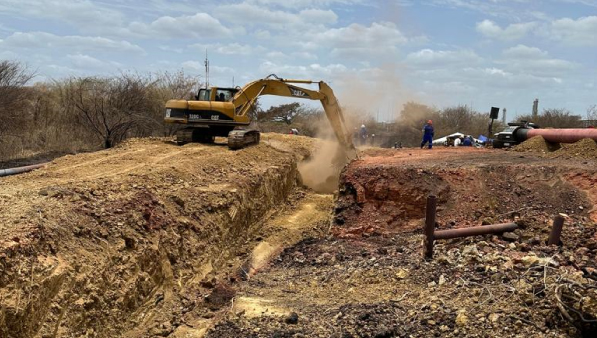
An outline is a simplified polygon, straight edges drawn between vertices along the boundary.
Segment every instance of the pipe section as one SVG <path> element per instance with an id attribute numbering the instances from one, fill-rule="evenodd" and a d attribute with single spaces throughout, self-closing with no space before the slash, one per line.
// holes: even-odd
<path id="1" fill-rule="evenodd" d="M 597 143 L 597 129 L 590 128 L 578 129 L 529 129 L 521 128 L 516 131 L 516 138 L 522 141 L 537 136 L 542 136 L 546 141 L 554 143 L 573 143 L 581 140 L 585 138 L 589 138 L 595 140 Z"/>
<path id="2" fill-rule="evenodd" d="M 434 239 L 448 239 L 466 237 L 480 235 L 501 233 L 506 232 L 510 232 L 516 230 L 519 226 L 515 223 L 505 223 L 501 224 L 497 224 L 464 228 L 445 230 L 435 231 L 434 235 Z"/>
<path id="3" fill-rule="evenodd" d="M 37 169 L 42 167 L 46 165 L 48 162 L 39 164 L 32 165 L 19 167 L 4 169 L 0 169 L 0 177 L 5 176 L 13 175 L 23 173 Z"/>

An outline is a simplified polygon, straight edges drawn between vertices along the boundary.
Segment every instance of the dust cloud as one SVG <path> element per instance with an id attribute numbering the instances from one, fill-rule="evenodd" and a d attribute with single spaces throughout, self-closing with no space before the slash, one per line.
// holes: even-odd
<path id="1" fill-rule="evenodd" d="M 338 189 L 340 172 L 349 161 L 348 157 L 344 152 L 344 150 L 336 138 L 331 125 L 325 118 L 319 124 L 316 133 L 316 137 L 322 139 L 319 148 L 316 149 L 309 158 L 299 163 L 298 168 L 303 184 L 319 193 L 332 193 Z"/>
<path id="2" fill-rule="evenodd" d="M 372 68 L 364 73 L 338 75 L 333 82 L 335 93 L 342 109 L 348 134 L 356 133 L 361 124 L 365 124 L 379 115 L 380 120 L 391 121 L 397 121 L 403 104 L 416 98 L 414 94 L 402 86 L 398 75 L 404 67 L 394 62 L 387 62 L 381 66 Z M 319 193 L 333 193 L 338 187 L 340 171 L 350 161 L 335 137 L 331 126 L 327 121 L 320 124 L 316 137 L 324 140 L 320 148 L 315 151 L 310 158 L 300 163 L 298 167 L 304 184 Z"/>
<path id="3" fill-rule="evenodd" d="M 339 143 L 334 140 L 324 140 L 320 148 L 315 151 L 310 159 L 299 163 L 298 168 L 300 174 L 304 185 L 319 193 L 332 193 L 338 188 L 339 178 L 339 174 L 346 162 L 343 163 L 338 161 L 339 156 L 342 152 Z"/>

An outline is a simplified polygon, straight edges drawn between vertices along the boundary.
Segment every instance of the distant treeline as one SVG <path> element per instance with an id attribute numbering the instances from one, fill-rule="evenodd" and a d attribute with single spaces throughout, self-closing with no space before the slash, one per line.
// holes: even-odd
<path id="1" fill-rule="evenodd" d="M 26 157 L 41 153 L 66 153 L 101 149 L 110 147 L 128 137 L 163 136 L 173 134 L 175 126 L 167 125 L 163 122 L 164 104 L 168 99 L 179 98 L 191 98 L 197 89 L 198 80 L 182 73 L 128 74 L 105 77 L 73 77 L 27 86 L 34 75 L 18 62 L 0 61 L 0 161 Z"/>

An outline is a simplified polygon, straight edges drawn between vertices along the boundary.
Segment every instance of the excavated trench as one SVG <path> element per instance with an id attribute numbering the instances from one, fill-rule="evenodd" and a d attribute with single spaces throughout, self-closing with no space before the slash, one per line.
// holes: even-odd
<path id="1" fill-rule="evenodd" d="M 41 171 L 0 180 L 0 337 L 208 337 L 266 336 L 302 333 L 326 336 L 340 332 L 367 332 L 373 337 L 380 323 L 366 316 L 370 311 L 400 311 L 404 315 L 385 318 L 382 326 L 390 332 L 446 334 L 418 320 L 416 311 L 442 296 L 427 285 L 436 282 L 438 272 L 474 278 L 479 269 L 459 271 L 464 265 L 420 264 L 420 233 L 426 197 L 431 193 L 439 197 L 438 227 L 449 228 L 521 219 L 526 226 L 518 235 L 522 246 L 545 234 L 551 217 L 558 212 L 568 212 L 573 226 L 564 240 L 563 250 L 589 247 L 578 260 L 595 257 L 594 231 L 586 225 L 596 219 L 597 172 L 575 164 L 514 156 L 507 153 L 483 152 L 474 155 L 436 152 L 411 155 L 410 150 L 380 154 L 351 163 L 342 173 L 338 199 L 303 188 L 297 166 L 315 149 L 312 139 L 270 135 L 258 146 L 232 153 L 222 146 L 188 145 L 180 148 L 159 140 L 133 141 L 111 151 L 60 158 Z M 474 298 L 445 299 L 449 311 L 474 305 Z M 293 310 L 306 317 L 295 328 L 287 327 L 283 318 Z M 330 212 L 335 204 L 334 223 L 330 230 Z M 440 244 L 438 252 L 448 251 L 449 244 Z M 403 298 L 412 291 L 420 297 Z M 449 313 L 446 324 L 455 320 Z M 266 264 L 263 273 L 255 274 Z"/>
<path id="2" fill-rule="evenodd" d="M 275 228 L 263 226 L 267 219 L 299 205 L 305 196 L 298 187 L 299 178 L 297 163 L 312 150 L 312 141 L 272 136 L 261 145 L 233 153 L 220 146 L 191 145 L 179 148 L 162 141 L 143 141 L 133 142 L 112 151 L 58 159 L 42 170 L 0 181 L 0 295 L 0 337 L 127 337 L 176 336 L 186 332 L 199 337 L 222 308 L 227 307 L 235 292 L 235 284 L 248 276 L 245 270 L 255 270 L 263 259 L 285 244 L 300 240 L 300 236 L 275 238 Z M 259 250 L 260 259 L 254 258 L 252 252 L 265 238 L 272 242 L 269 248 Z"/>
<path id="3" fill-rule="evenodd" d="M 441 148 L 431 151 L 414 149 L 369 151 L 342 171 L 338 198 L 335 203 L 333 234 L 304 240 L 286 249 L 271 262 L 267 269 L 242 284 L 229 313 L 207 332 L 207 337 L 227 338 L 240 337 L 424 337 L 594 337 L 595 331 L 587 331 L 584 336 L 564 317 L 558 307 L 557 290 L 568 285 L 596 285 L 590 277 L 596 270 L 597 244 L 597 225 L 594 221 L 597 169 L 585 160 L 560 161 L 493 150 Z M 437 227 L 445 229 L 517 221 L 520 227 L 514 233 L 479 236 L 437 241 L 433 260 L 424 260 L 422 250 L 422 230 L 426 197 L 431 194 L 438 196 Z M 568 213 L 559 246 L 546 246 L 552 220 L 557 213 Z M 592 312 L 591 307 L 584 307 L 588 319 Z"/>

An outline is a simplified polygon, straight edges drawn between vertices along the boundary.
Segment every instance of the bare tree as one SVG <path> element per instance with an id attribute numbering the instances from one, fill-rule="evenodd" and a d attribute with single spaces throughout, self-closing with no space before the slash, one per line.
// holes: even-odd
<path id="1" fill-rule="evenodd" d="M 110 78 L 89 77 L 83 78 L 72 78 L 67 81 L 62 92 L 65 103 L 73 110 L 78 117 L 80 122 L 101 139 L 105 148 L 109 148 L 121 141 L 128 136 L 140 136 L 151 135 L 156 126 L 149 113 L 152 108 L 151 101 L 149 97 L 150 89 L 155 84 L 148 79 L 135 75 L 124 74 L 118 77 Z"/>
<path id="2" fill-rule="evenodd" d="M 0 136 L 6 135 L 9 130 L 14 130 L 15 126 L 18 125 L 18 121 L 26 107 L 22 104 L 27 95 L 27 91 L 24 87 L 35 75 L 28 70 L 26 66 L 18 62 L 12 61 L 0 61 L 0 117 L 3 121 L 0 124 Z"/>
<path id="3" fill-rule="evenodd" d="M 586 116 L 587 120 L 597 120 L 597 105 L 594 104 L 594 105 L 589 106 L 587 109 Z"/>
<path id="4" fill-rule="evenodd" d="M 163 133 L 166 137 L 172 135 L 183 126 L 176 124 L 167 124 L 163 123 L 165 110 L 164 108 L 165 102 L 171 99 L 182 99 L 187 100 L 194 99 L 201 84 L 196 77 L 186 75 L 182 70 L 175 73 L 165 72 L 157 73 L 152 95 L 154 108 L 151 115 L 155 122 L 163 126 Z"/>
<path id="5" fill-rule="evenodd" d="M 278 106 L 274 106 L 270 107 L 267 111 L 262 112 L 258 117 L 258 121 L 271 121 L 284 122 L 288 125 L 292 124 L 293 120 L 300 115 L 303 111 L 302 106 L 297 102 L 287 104 L 283 104 Z"/>
<path id="6" fill-rule="evenodd" d="M 529 121 L 537 124 L 542 127 L 563 128 L 575 128 L 582 127 L 581 116 L 579 115 L 575 115 L 567 109 L 555 109 L 544 109 L 542 113 L 534 121 L 531 115 L 520 116 L 519 119 Z"/>

